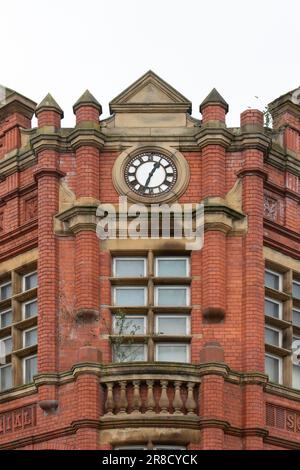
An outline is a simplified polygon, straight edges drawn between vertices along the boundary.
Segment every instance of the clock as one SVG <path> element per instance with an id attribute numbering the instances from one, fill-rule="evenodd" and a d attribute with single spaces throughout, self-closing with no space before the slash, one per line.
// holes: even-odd
<path id="1" fill-rule="evenodd" d="M 130 158 L 125 168 L 125 180 L 130 190 L 139 195 L 154 198 L 168 193 L 174 186 L 177 181 L 177 168 L 172 159 L 167 156 L 157 152 L 144 152 Z"/>

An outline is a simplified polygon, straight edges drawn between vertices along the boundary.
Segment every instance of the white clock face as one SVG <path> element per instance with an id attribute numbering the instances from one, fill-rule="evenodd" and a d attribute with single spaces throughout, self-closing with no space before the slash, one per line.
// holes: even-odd
<path id="1" fill-rule="evenodd" d="M 161 195 L 169 191 L 174 185 L 177 179 L 177 170 L 175 165 L 172 160 L 164 155 L 154 152 L 146 152 L 133 157 L 127 164 L 125 171 L 125 179 L 130 189 L 136 193 L 144 196 L 153 197 Z"/>

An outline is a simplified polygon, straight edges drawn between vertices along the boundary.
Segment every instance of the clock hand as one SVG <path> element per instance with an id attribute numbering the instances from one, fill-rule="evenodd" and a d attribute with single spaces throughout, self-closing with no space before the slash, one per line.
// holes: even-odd
<path id="1" fill-rule="evenodd" d="M 157 168 L 158 169 L 160 165 L 160 164 L 161 163 L 157 162 L 155 163 L 153 168 L 149 174 L 145 184 L 145 187 L 147 187 L 150 182 L 151 179 L 153 175 Z"/>

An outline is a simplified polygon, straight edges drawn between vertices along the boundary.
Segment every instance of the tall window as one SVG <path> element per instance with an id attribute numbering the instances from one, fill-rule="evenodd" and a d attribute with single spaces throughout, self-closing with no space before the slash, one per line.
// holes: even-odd
<path id="1" fill-rule="evenodd" d="M 118 362 L 154 361 L 179 362 L 190 362 L 190 258 L 186 256 L 156 256 L 150 252 L 142 256 L 118 256 L 113 259 L 112 266 L 112 304 L 113 326 L 112 337 L 114 342 L 113 351 L 113 361 Z"/>
<path id="2" fill-rule="evenodd" d="M 0 282 L 0 393 L 5 392 L 16 386 L 32 382 L 34 376 L 37 372 L 37 320 L 38 316 L 37 301 L 37 277 L 36 264 L 32 264 L 20 267 L 6 274 Z"/>
<path id="3" fill-rule="evenodd" d="M 265 369 L 270 381 L 276 383 L 295 388 L 300 390 L 300 273 L 295 272 L 283 266 L 276 266 L 272 263 L 268 263 L 265 273 L 265 347 L 266 351 L 265 362 Z M 294 353 L 298 351 L 298 355 Z"/>

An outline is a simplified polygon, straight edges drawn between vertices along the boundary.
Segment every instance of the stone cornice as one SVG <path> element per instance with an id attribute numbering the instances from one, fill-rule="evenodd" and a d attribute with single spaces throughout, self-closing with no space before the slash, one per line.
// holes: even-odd
<path id="1" fill-rule="evenodd" d="M 47 149 L 57 151 L 63 151 L 65 144 L 65 140 L 59 133 L 54 131 L 51 127 L 45 127 L 37 130 L 36 135 L 32 137 L 30 141 L 30 145 L 34 154 L 38 155 L 38 153 L 42 151 Z"/>
<path id="2" fill-rule="evenodd" d="M 221 126 L 215 127 L 211 127 L 208 125 L 201 127 L 199 132 L 195 136 L 196 141 L 200 149 L 208 145 L 219 145 L 226 149 L 228 148 L 233 138 L 233 134 L 228 129 Z"/>
<path id="3" fill-rule="evenodd" d="M 75 205 L 74 206 L 57 215 L 56 218 L 65 225 L 64 226 L 61 232 L 65 234 L 66 232 L 74 234 L 84 230 L 87 230 L 96 232 L 96 230 L 98 219 L 96 213 L 98 207 L 100 203 L 98 200 L 93 203 L 84 205 L 85 204 Z"/>
<path id="4" fill-rule="evenodd" d="M 35 180 L 37 181 L 42 178 L 46 176 L 50 176 L 58 179 L 66 175 L 65 174 L 65 173 L 58 169 L 53 168 L 41 167 L 39 168 L 37 168 L 33 175 Z"/>
<path id="5" fill-rule="evenodd" d="M 100 130 L 99 125 L 91 125 L 93 124 L 83 127 L 77 127 L 70 133 L 68 137 L 68 141 L 73 149 L 75 150 L 82 146 L 91 146 L 100 149 L 104 146 L 105 142 L 105 137 Z"/>
<path id="6" fill-rule="evenodd" d="M 266 133 L 262 131 L 263 132 L 242 132 L 241 134 L 235 135 L 230 146 L 228 150 L 231 151 L 241 151 L 249 149 L 256 149 L 262 151 L 265 155 L 270 148 L 272 142 L 270 137 Z"/>

